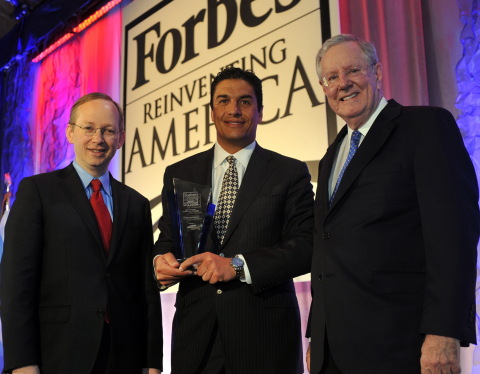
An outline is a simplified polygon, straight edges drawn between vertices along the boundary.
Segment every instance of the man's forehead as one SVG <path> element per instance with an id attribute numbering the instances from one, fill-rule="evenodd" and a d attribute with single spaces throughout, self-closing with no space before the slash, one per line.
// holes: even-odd
<path id="1" fill-rule="evenodd" d="M 363 52 L 359 46 L 355 43 L 343 43 L 332 47 L 326 52 L 321 61 L 322 68 L 327 69 L 350 67 L 361 64 L 365 62 L 365 56 Z"/>
<path id="2" fill-rule="evenodd" d="M 234 93 L 232 94 L 219 92 L 215 95 L 215 97 L 220 98 L 228 98 L 232 97 L 243 98 L 255 98 L 255 94 L 244 94 Z"/>
<path id="3" fill-rule="evenodd" d="M 256 98 L 255 92 L 253 86 L 248 82 L 244 80 L 240 79 L 225 79 L 218 83 L 215 89 L 214 97 L 228 97 L 251 98 Z"/>

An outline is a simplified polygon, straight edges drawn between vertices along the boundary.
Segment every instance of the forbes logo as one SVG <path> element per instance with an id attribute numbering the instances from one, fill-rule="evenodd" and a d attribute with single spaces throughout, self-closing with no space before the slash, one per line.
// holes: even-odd
<path id="1" fill-rule="evenodd" d="M 271 1 L 271 6 L 261 14 L 253 11 L 252 4 L 256 0 L 207 0 L 207 7 L 203 9 L 183 22 L 180 28 L 173 28 L 163 31 L 160 22 L 157 22 L 133 38 L 135 44 L 137 69 L 135 83 L 132 89 L 134 90 L 150 82 L 145 73 L 145 66 L 147 61 L 154 62 L 157 72 L 164 74 L 171 72 L 179 62 L 183 64 L 200 55 L 197 47 L 196 32 L 202 30 L 200 26 L 206 22 L 207 44 L 206 49 L 213 49 L 225 43 L 232 35 L 237 25 L 238 19 L 246 26 L 252 28 L 260 25 L 273 15 L 288 11 L 298 4 L 302 0 L 291 0 L 287 5 L 285 0 L 262 0 L 262 2 Z M 226 16 L 226 22 L 223 22 L 223 29 L 219 30 L 218 13 L 223 12 Z M 165 53 L 168 44 L 172 49 Z M 166 56 L 171 56 L 168 62 Z"/>

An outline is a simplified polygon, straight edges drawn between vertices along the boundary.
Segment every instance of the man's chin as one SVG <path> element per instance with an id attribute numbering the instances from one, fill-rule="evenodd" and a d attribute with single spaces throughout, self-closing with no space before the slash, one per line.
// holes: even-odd
<path id="1" fill-rule="evenodd" d="M 109 160 L 101 159 L 103 160 L 92 160 L 89 164 L 90 167 L 94 170 L 100 170 L 100 171 L 108 168 L 109 162 Z"/>

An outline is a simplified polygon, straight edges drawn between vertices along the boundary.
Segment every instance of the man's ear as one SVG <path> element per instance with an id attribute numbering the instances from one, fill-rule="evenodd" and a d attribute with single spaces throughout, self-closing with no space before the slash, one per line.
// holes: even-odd
<path id="1" fill-rule="evenodd" d="M 117 147 L 117 149 L 119 149 L 124 145 L 126 137 L 125 132 L 124 130 L 120 132 L 119 137 L 119 141 Z"/>
<path id="2" fill-rule="evenodd" d="M 383 67 L 381 63 L 379 61 L 376 65 L 375 70 L 376 68 L 375 72 L 377 79 L 377 88 L 380 89 L 381 87 L 383 76 Z"/>
<path id="3" fill-rule="evenodd" d="M 72 128 L 75 126 L 71 126 L 69 123 L 66 128 L 66 137 L 69 142 L 69 143 L 73 144 L 73 133 L 74 129 Z"/>

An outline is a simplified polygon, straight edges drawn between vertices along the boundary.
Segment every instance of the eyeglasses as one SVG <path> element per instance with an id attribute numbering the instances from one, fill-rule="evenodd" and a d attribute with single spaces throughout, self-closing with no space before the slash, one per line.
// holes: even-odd
<path id="1" fill-rule="evenodd" d="M 334 89 L 338 87 L 340 83 L 340 75 L 343 73 L 348 80 L 355 80 L 360 79 L 366 77 L 368 70 L 373 66 L 377 64 L 375 62 L 368 67 L 364 68 L 357 67 L 353 67 L 350 69 L 336 73 L 331 74 L 323 77 L 322 80 L 324 86 L 330 89 Z"/>
<path id="2" fill-rule="evenodd" d="M 100 130 L 101 134 L 106 138 L 111 139 L 115 138 L 119 133 L 120 132 L 113 129 L 107 128 L 96 128 L 91 126 L 87 126 L 83 127 L 75 124 L 76 123 L 70 123 L 70 125 L 75 126 L 83 130 L 84 135 L 87 137 L 92 137 L 96 134 L 97 130 Z"/>

